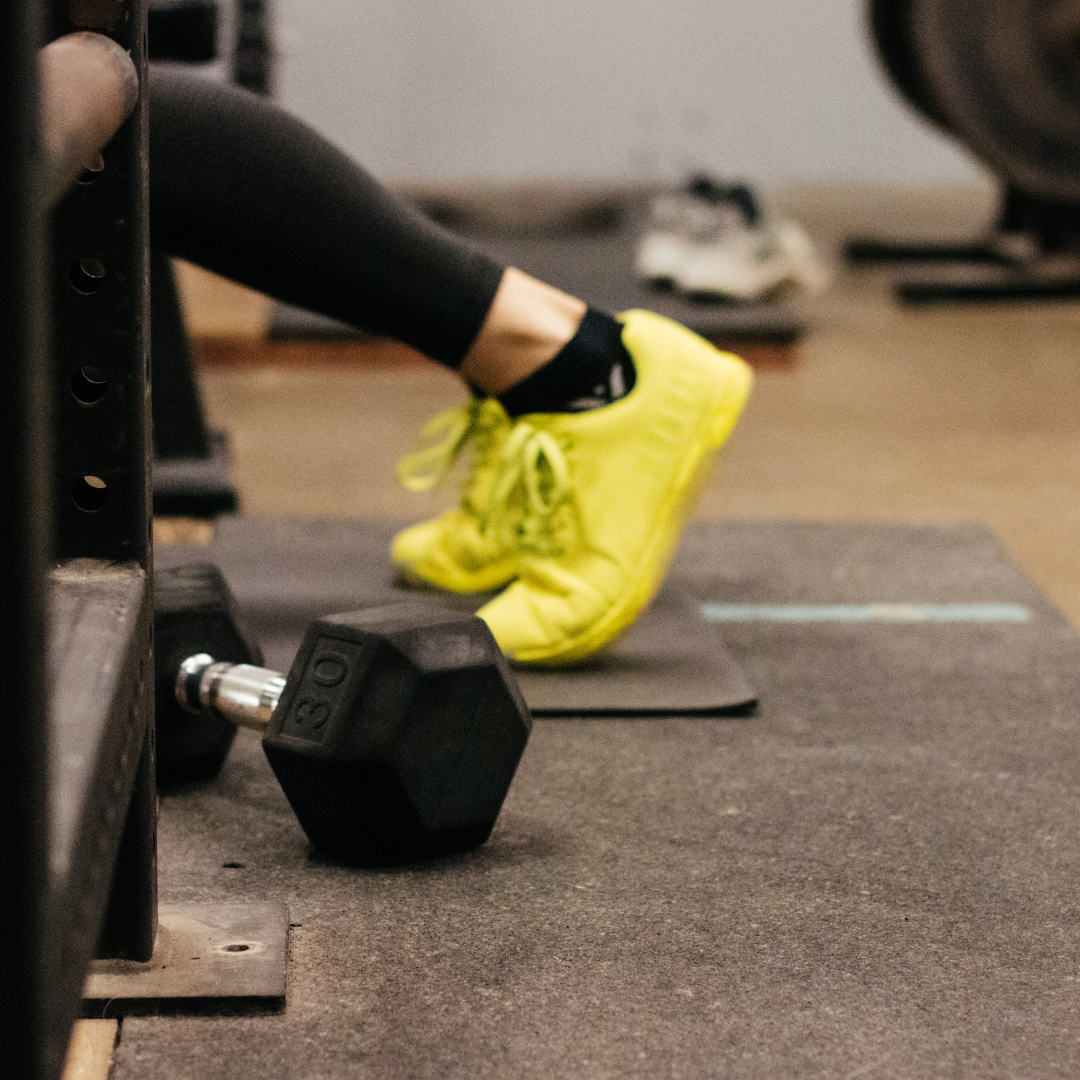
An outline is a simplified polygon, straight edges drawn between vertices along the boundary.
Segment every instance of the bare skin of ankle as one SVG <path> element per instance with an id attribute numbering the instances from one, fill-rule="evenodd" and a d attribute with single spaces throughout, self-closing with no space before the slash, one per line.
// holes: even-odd
<path id="1" fill-rule="evenodd" d="M 551 360 L 575 334 L 587 310 L 585 303 L 514 268 L 508 268 L 505 273 L 483 326 L 458 371 L 469 384 L 490 395 L 502 393 Z"/>

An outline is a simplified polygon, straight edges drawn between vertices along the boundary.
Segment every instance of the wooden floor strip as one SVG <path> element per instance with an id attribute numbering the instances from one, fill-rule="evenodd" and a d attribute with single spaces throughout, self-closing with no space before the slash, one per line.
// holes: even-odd
<path id="1" fill-rule="evenodd" d="M 119 1025 L 117 1020 L 86 1019 L 77 1021 L 74 1026 L 69 1044 L 68 1053 L 62 1080 L 108 1080 L 114 1048 L 118 1039 Z"/>
<path id="2" fill-rule="evenodd" d="M 302 339 L 277 341 L 255 338 L 226 338 L 206 337 L 194 340 L 197 362 L 201 368 L 221 370 L 275 367 L 288 368 L 323 368 L 338 369 L 415 367 L 432 363 L 423 355 L 403 344 L 383 339 L 352 340 L 348 339 Z"/>
<path id="3" fill-rule="evenodd" d="M 420 353 L 406 345 L 386 339 L 314 339 L 272 340 L 249 337 L 201 337 L 194 342 L 198 366 L 208 370 L 236 370 L 266 368 L 349 370 L 353 369 L 404 368 L 423 366 L 432 363 Z M 791 369 L 797 365 L 800 355 L 799 346 L 764 342 L 717 341 L 718 347 L 738 354 L 755 368 L 775 370 Z"/>

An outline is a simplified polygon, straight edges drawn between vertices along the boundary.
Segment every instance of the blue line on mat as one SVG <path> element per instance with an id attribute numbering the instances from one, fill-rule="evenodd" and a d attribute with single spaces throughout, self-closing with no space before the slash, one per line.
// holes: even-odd
<path id="1" fill-rule="evenodd" d="M 701 607 L 702 618 L 714 622 L 744 622 L 757 621 L 799 623 L 823 622 L 842 623 L 886 622 L 890 623 L 929 622 L 937 623 L 968 622 L 984 623 L 1025 622 L 1031 618 L 1028 608 L 1012 604 L 955 604 L 933 605 L 910 604 L 824 605 L 752 605 L 708 603 Z"/>

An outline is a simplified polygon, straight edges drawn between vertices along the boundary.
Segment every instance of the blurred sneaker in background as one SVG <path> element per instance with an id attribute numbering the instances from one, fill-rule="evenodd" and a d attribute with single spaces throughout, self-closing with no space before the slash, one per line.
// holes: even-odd
<path id="1" fill-rule="evenodd" d="M 765 219 L 752 189 L 747 184 L 721 184 L 703 175 L 693 177 L 682 192 L 657 197 L 651 207 L 651 222 L 637 249 L 636 268 L 639 277 L 659 288 L 673 288 L 695 298 L 747 302 L 768 299 L 779 292 L 794 288 L 814 294 L 825 290 L 830 278 L 805 231 L 792 221 Z"/>

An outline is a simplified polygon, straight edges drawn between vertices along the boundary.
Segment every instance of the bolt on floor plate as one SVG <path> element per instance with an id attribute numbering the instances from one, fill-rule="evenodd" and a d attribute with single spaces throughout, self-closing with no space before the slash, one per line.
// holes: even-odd
<path id="1" fill-rule="evenodd" d="M 153 958 L 147 963 L 118 960 L 93 961 L 85 986 L 81 1015 L 90 1018 L 107 1016 L 189 1014 L 235 1014 L 283 1011 L 285 1005 L 288 925 L 288 914 L 285 905 L 272 903 L 160 906 L 159 929 Z"/>

